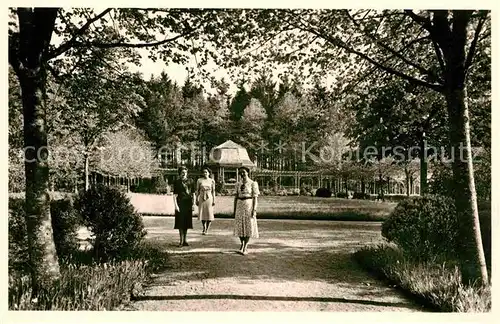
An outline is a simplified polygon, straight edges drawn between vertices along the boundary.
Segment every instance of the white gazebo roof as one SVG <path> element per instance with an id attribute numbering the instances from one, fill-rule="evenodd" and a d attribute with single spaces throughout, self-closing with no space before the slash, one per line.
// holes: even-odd
<path id="1" fill-rule="evenodd" d="M 255 168 L 255 164 L 250 160 L 247 150 L 242 146 L 236 143 L 231 140 L 228 140 L 222 144 L 213 148 L 210 152 L 209 160 L 209 164 L 213 164 L 224 167 L 239 167 L 244 166 L 250 168 Z"/>

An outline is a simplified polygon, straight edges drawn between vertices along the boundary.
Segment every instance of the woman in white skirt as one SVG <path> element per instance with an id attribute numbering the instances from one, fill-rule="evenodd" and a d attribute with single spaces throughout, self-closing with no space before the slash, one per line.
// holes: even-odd
<path id="1" fill-rule="evenodd" d="M 215 193 L 215 184 L 214 179 L 210 178 L 211 170 L 207 167 L 203 167 L 202 171 L 203 177 L 198 179 L 197 184 L 197 199 L 196 199 L 198 207 L 198 219 L 201 220 L 203 228 L 202 235 L 206 235 L 211 223 L 214 219 Z"/>
<path id="2" fill-rule="evenodd" d="M 236 193 L 234 203 L 234 215 L 235 219 L 234 224 L 234 235 L 239 237 L 241 244 L 239 252 L 245 256 L 248 252 L 247 248 L 250 238 L 258 238 L 259 236 L 256 216 L 257 200 L 259 193 L 258 183 L 249 178 L 249 169 L 245 167 L 240 167 L 238 171 L 242 181 L 236 184 Z"/>

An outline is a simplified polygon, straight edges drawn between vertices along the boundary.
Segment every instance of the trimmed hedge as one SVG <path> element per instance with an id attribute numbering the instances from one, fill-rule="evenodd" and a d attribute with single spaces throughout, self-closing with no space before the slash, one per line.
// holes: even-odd
<path id="1" fill-rule="evenodd" d="M 319 197 L 328 198 L 332 196 L 332 191 L 326 188 L 318 188 L 315 194 L 316 197 Z"/>
<path id="2" fill-rule="evenodd" d="M 128 197 L 123 193 L 115 189 L 100 185 L 98 185 L 79 195 L 75 202 L 75 208 L 81 216 L 84 224 L 93 233 L 93 247 L 96 259 L 105 261 L 112 258 L 121 259 L 128 257 L 140 243 L 146 234 L 141 216 L 137 214 Z"/>
<path id="3" fill-rule="evenodd" d="M 406 255 L 414 259 L 425 261 L 441 258 L 451 260 L 456 259 L 459 240 L 459 224 L 457 212 L 455 208 L 454 200 L 449 197 L 437 195 L 430 195 L 422 197 L 411 197 L 400 202 L 382 225 L 382 236 L 388 240 L 397 244 Z M 491 211 L 489 203 L 481 202 L 479 206 L 479 212 L 482 241 L 487 264 L 491 265 Z"/>
<path id="4" fill-rule="evenodd" d="M 431 260 L 440 256 L 447 258 L 456 254 L 456 248 L 458 240 L 458 222 L 456 210 L 452 199 L 444 196 L 425 196 L 423 197 L 417 197 L 405 200 L 398 204 L 392 213 L 384 222 L 382 226 L 382 234 L 388 241 L 396 243 L 400 247 L 404 253 L 417 260 Z"/>

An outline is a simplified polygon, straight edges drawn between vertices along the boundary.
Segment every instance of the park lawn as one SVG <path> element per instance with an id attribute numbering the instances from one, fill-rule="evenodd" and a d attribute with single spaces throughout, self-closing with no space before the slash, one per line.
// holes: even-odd
<path id="1" fill-rule="evenodd" d="M 258 199 L 257 218 L 264 219 L 286 219 L 319 220 L 383 221 L 395 207 L 396 203 L 359 200 L 335 198 L 322 198 L 306 196 L 260 196 Z M 233 218 L 233 212 L 234 198 L 231 196 L 216 196 L 215 215 L 216 218 Z"/>
<path id="2" fill-rule="evenodd" d="M 262 196 L 258 198 L 258 218 L 271 219 L 300 219 L 323 220 L 351 220 L 368 221 L 366 220 L 380 221 L 384 220 L 390 213 L 396 205 L 395 203 L 384 203 L 371 201 L 335 198 L 324 198 L 305 196 Z M 215 216 L 219 218 L 233 218 L 234 197 L 216 197 Z"/>
<path id="3" fill-rule="evenodd" d="M 328 198 L 323 198 L 307 196 L 259 196 L 258 201 L 258 218 L 271 219 L 338 220 L 382 221 L 387 217 L 396 205 L 396 203 L 390 202 L 379 202 L 367 200 L 360 200 L 336 198 L 332 197 Z M 153 216 L 173 216 L 174 212 L 173 199 L 172 195 L 137 194 L 133 193 L 129 193 L 132 203 L 139 214 Z M 216 196 L 215 201 L 215 218 L 233 218 L 234 196 Z M 195 207 L 195 218 L 197 212 Z"/>

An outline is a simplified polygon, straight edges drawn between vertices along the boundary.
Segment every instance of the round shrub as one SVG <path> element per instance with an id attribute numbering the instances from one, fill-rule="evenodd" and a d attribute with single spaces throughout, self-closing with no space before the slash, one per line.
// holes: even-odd
<path id="1" fill-rule="evenodd" d="M 352 199 L 370 199 L 370 195 L 366 193 L 358 192 L 354 192 L 353 195 Z"/>
<path id="2" fill-rule="evenodd" d="M 332 192 L 329 189 L 325 188 L 318 188 L 315 194 L 316 197 L 320 197 L 327 198 L 332 196 Z"/>
<path id="3" fill-rule="evenodd" d="M 337 198 L 348 198 L 348 194 L 345 192 L 337 192 L 336 195 Z"/>
<path id="4" fill-rule="evenodd" d="M 456 249 L 458 237 L 458 228 L 457 213 L 455 207 L 454 202 L 451 198 L 443 196 L 425 196 L 423 197 L 415 197 L 404 200 L 398 204 L 391 214 L 382 224 L 382 236 L 391 242 L 396 244 L 410 257 L 417 260 L 430 260 L 441 257 L 453 257 L 457 253 Z"/>
<path id="5" fill-rule="evenodd" d="M 99 185 L 81 193 L 75 202 L 75 207 L 85 224 L 93 234 L 93 247 L 96 258 L 104 261 L 111 258 L 118 259 L 123 259 L 128 257 L 140 243 L 146 234 L 141 216 L 136 213 L 127 196 L 119 191 L 115 189 Z"/>
<path id="6" fill-rule="evenodd" d="M 161 175 L 154 179 L 154 192 L 157 194 L 169 194 L 171 190 L 170 186 L 168 184 L 162 175 Z"/>

